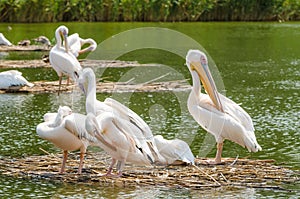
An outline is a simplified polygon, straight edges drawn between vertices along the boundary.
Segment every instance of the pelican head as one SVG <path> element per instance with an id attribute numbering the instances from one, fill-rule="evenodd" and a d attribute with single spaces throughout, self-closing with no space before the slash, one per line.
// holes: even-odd
<path id="1" fill-rule="evenodd" d="M 94 72 L 91 68 L 84 68 L 81 72 L 80 70 L 78 81 L 78 86 L 82 91 L 86 96 L 88 92 L 88 88 L 90 81 L 95 81 Z"/>
<path id="2" fill-rule="evenodd" d="M 219 109 L 217 110 L 223 111 L 223 109 L 219 97 L 215 83 L 209 69 L 207 56 L 202 52 L 198 50 L 189 50 L 186 57 L 186 63 L 191 73 L 197 75 L 202 83 L 204 88 L 217 108 Z"/>
<path id="3" fill-rule="evenodd" d="M 66 51 L 67 53 L 69 48 L 67 39 L 69 30 L 68 29 L 66 26 L 62 25 L 60 26 L 56 29 L 56 33 L 54 34 L 58 35 L 63 38 Z"/>

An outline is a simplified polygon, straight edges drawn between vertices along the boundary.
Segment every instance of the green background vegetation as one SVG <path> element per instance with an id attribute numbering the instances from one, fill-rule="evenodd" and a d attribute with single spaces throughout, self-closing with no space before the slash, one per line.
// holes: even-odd
<path id="1" fill-rule="evenodd" d="M 300 20 L 300 0 L 84 0 L 86 1 L 78 0 L 0 0 L 0 22 L 49 22 L 72 21 L 85 21 L 89 22 L 98 21 L 272 21 L 274 20 L 281 21 Z"/>

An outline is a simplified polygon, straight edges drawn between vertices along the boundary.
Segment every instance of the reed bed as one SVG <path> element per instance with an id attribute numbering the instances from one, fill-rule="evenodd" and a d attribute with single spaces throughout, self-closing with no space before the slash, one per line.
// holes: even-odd
<path id="1" fill-rule="evenodd" d="M 86 21 L 90 22 L 95 21 L 213 21 L 245 21 L 300 20 L 300 5 L 298 0 L 276 0 L 260 1 L 238 0 L 88 0 L 84 1 L 72 0 L 67 1 L 47 0 L 32 0 L 20 1 L 4 0 L 0 2 L 0 22 L 49 22 L 72 21 Z"/>

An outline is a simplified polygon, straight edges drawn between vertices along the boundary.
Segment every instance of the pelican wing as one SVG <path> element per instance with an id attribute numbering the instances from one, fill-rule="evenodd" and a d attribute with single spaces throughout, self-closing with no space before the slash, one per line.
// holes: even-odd
<path id="1" fill-rule="evenodd" d="M 134 125 L 142 132 L 144 138 L 145 137 L 147 139 L 153 139 L 153 135 L 149 126 L 145 123 L 143 119 L 130 109 L 124 105 L 117 101 L 111 98 L 106 98 L 104 102 L 106 104 L 112 107 L 113 107 L 113 109 L 117 111 L 120 116 L 124 119 L 131 122 Z"/>
<path id="2" fill-rule="evenodd" d="M 113 121 L 113 122 L 118 129 L 130 140 L 136 149 L 142 153 L 151 163 L 154 163 L 155 161 L 154 157 L 152 154 L 151 148 L 149 146 L 146 139 L 140 137 L 138 131 L 139 131 L 137 127 L 129 122 L 119 118 L 117 120 L 116 117 Z"/>
<path id="3" fill-rule="evenodd" d="M 82 140 L 86 147 L 90 144 L 94 144 L 95 142 L 95 138 L 92 136 L 86 131 L 85 124 L 83 121 L 85 121 L 86 117 L 85 115 L 77 113 L 72 113 L 74 114 L 69 115 L 64 118 L 64 122 L 62 123 L 65 129 L 66 129 L 71 133 L 77 137 L 81 140 Z"/>
<path id="4" fill-rule="evenodd" d="M 248 113 L 241 107 L 233 101 L 228 98 L 225 96 L 219 93 L 222 103 L 224 107 L 224 112 L 228 114 L 238 122 L 242 125 L 243 125 L 246 130 L 250 131 L 254 131 L 254 128 L 252 120 Z"/>

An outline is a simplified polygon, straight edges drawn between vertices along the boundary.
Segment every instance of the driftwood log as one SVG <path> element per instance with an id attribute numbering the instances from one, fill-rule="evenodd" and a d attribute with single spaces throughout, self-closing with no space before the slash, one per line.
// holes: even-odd
<path id="1" fill-rule="evenodd" d="M 59 182 L 91 184 L 96 183 L 101 185 L 114 186 L 156 186 L 177 187 L 195 189 L 203 189 L 219 187 L 246 187 L 276 189 L 283 189 L 284 185 L 290 183 L 299 183 L 299 172 L 293 171 L 283 167 L 274 165 L 274 160 L 256 160 L 244 159 L 224 158 L 224 165 L 218 165 L 214 166 L 205 164 L 205 159 L 196 159 L 196 166 L 189 165 L 173 166 L 157 166 L 149 167 L 126 164 L 122 177 L 118 178 L 104 177 L 100 176 L 106 172 L 111 160 L 105 153 L 99 152 L 100 153 L 87 154 L 84 165 L 83 173 L 80 175 L 76 174 L 79 162 L 78 158 L 80 154 L 71 153 L 67 163 L 66 173 L 62 174 L 58 173 L 61 165 L 62 154 L 50 154 L 39 156 L 31 156 L 23 158 L 8 158 L 4 157 L 0 158 L 0 172 L 4 175 L 28 179 L 42 179 Z"/>

